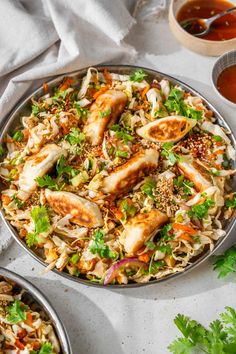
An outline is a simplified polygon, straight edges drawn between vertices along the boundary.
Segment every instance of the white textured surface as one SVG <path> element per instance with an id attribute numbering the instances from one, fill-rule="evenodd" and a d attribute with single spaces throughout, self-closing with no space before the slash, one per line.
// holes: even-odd
<path id="1" fill-rule="evenodd" d="M 0 264 L 28 278 L 48 296 L 61 316 L 69 333 L 72 344 L 74 354 L 104 354 L 108 353 L 117 354 L 139 354 L 143 353 L 154 354 L 163 354 L 168 353 L 167 346 L 174 338 L 177 332 L 172 320 L 178 312 L 184 313 L 193 317 L 206 325 L 218 315 L 228 305 L 236 308 L 236 299 L 235 295 L 236 287 L 235 280 L 218 280 L 212 269 L 211 261 L 207 261 L 196 270 L 174 281 L 164 284 L 136 289 L 132 289 L 119 292 L 86 287 L 63 279 L 51 273 L 43 276 L 39 273 L 44 269 L 14 243 L 0 258 Z M 128 39 L 129 43 L 135 45 L 140 54 L 140 58 L 136 64 L 153 68 L 171 74 L 190 84 L 208 98 L 224 116 L 236 133 L 236 113 L 221 102 L 213 91 L 210 82 L 210 74 L 215 58 L 202 57 L 181 48 L 170 33 L 166 21 L 162 20 L 158 25 L 148 23 L 134 27 Z M 234 243 L 235 229 L 229 239 L 220 250 L 222 251 Z"/>

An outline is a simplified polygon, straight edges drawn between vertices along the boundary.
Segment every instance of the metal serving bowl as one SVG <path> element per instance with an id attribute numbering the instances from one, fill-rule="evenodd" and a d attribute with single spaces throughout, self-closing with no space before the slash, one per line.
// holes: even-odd
<path id="1" fill-rule="evenodd" d="M 172 279 L 174 279 L 186 273 L 200 265 L 205 260 L 209 257 L 219 248 L 229 235 L 235 223 L 235 215 L 230 221 L 223 221 L 223 228 L 226 232 L 225 236 L 221 238 L 215 243 L 215 247 L 213 251 L 207 251 L 201 254 L 200 256 L 195 258 L 193 262 L 185 268 L 182 272 L 169 275 L 161 279 L 151 281 L 147 283 L 131 283 L 124 285 L 111 285 L 105 286 L 101 284 L 94 283 L 90 281 L 72 276 L 65 272 L 60 272 L 57 270 L 52 270 L 57 274 L 73 281 L 84 284 L 88 286 L 118 288 L 128 288 L 146 286 L 152 284 L 158 283 Z M 217 123 L 226 129 L 231 132 L 230 138 L 233 146 L 236 150 L 236 141 L 229 126 L 224 119 L 214 107 L 198 92 L 184 83 L 170 76 L 160 72 L 145 68 L 142 68 L 147 75 L 147 81 L 152 80 L 155 78 L 159 80 L 165 78 L 170 81 L 173 85 L 178 85 L 195 96 L 200 96 L 208 108 L 214 112 Z M 9 116 L 0 133 L 0 142 L 6 134 L 12 132 L 16 127 L 20 126 L 20 117 L 28 114 L 29 115 L 31 111 L 30 105 L 32 96 L 36 99 L 45 94 L 42 87 L 40 88 L 18 105 L 14 112 Z M 26 246 L 26 245 L 21 239 L 16 231 L 5 218 L 3 211 L 1 211 L 0 214 L 8 229 L 14 238 L 21 247 L 43 265 L 47 266 L 40 254 L 33 251 Z M 122 74 L 128 74 L 141 67 L 122 65 L 110 65 L 102 66 L 95 66 L 99 70 L 104 70 L 104 66 L 111 72 Z M 73 78 L 74 82 L 79 84 L 87 72 L 87 68 L 67 75 L 66 76 Z M 62 80 L 65 75 L 49 81 L 48 84 L 49 92 L 53 90 Z M 233 190 L 236 190 L 236 175 L 233 178 Z M 232 167 L 236 168 L 236 163 L 234 162 Z M 0 184 L 0 189 L 3 188 Z"/>
<path id="2" fill-rule="evenodd" d="M 0 267 L 0 277 L 8 278 L 11 282 L 13 281 L 20 290 L 24 289 L 23 300 L 26 303 L 33 303 L 42 311 L 51 322 L 54 328 L 56 334 L 59 340 L 60 345 L 62 350 L 60 353 L 65 354 L 72 354 L 72 351 L 67 333 L 64 326 L 55 310 L 53 308 L 51 304 L 48 300 L 32 283 L 15 273 L 4 268 Z"/>

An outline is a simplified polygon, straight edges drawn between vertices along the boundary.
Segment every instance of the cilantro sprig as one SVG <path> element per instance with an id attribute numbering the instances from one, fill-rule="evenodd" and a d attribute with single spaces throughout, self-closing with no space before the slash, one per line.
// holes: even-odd
<path id="1" fill-rule="evenodd" d="M 171 164 L 172 165 L 173 165 L 178 161 L 176 160 L 181 160 L 181 157 L 173 151 L 174 145 L 174 143 L 172 142 L 167 142 L 162 145 L 161 155 L 167 158 Z"/>
<path id="2" fill-rule="evenodd" d="M 149 196 L 150 198 L 154 199 L 154 188 L 156 187 L 156 183 L 155 180 L 150 177 L 148 177 L 145 179 L 145 183 L 140 187 L 142 188 L 140 188 L 142 192 Z"/>
<path id="3" fill-rule="evenodd" d="M 229 208 L 234 208 L 232 209 L 236 208 L 236 197 L 231 198 L 233 199 L 227 199 L 225 202 L 226 207 Z"/>
<path id="4" fill-rule="evenodd" d="M 39 354 L 52 354 L 53 352 L 53 348 L 51 343 L 47 342 L 46 342 L 44 343 L 43 343 L 38 353 Z"/>
<path id="5" fill-rule="evenodd" d="M 33 246 L 39 242 L 39 237 L 40 233 L 47 232 L 50 227 L 50 223 L 48 214 L 47 209 L 43 206 L 37 206 L 32 209 L 31 214 L 30 213 L 34 226 L 34 232 L 30 233 L 27 234 L 26 238 L 26 242 L 29 248 Z"/>
<path id="6" fill-rule="evenodd" d="M 214 206 L 215 204 L 213 200 L 209 198 L 207 198 L 203 203 L 194 205 L 192 206 L 190 211 L 188 213 L 189 216 L 194 219 L 202 219 L 207 217 L 208 216 L 208 212 L 210 208 Z"/>
<path id="7" fill-rule="evenodd" d="M 214 259 L 214 267 L 213 269 L 218 272 L 218 278 L 223 278 L 232 273 L 235 273 L 236 271 L 236 248 L 234 247 L 230 247 L 223 255 L 215 256 Z"/>
<path id="8" fill-rule="evenodd" d="M 18 130 L 14 132 L 12 136 L 12 138 L 13 140 L 18 142 L 22 141 L 23 137 L 24 139 L 24 135 L 22 131 L 23 130 Z"/>
<path id="9" fill-rule="evenodd" d="M 81 132 L 79 128 L 73 127 L 70 131 L 65 137 L 65 141 L 66 139 L 70 144 L 71 145 L 81 145 L 85 140 L 85 134 L 82 132 Z"/>
<path id="10" fill-rule="evenodd" d="M 193 190 L 194 184 L 190 181 L 186 179 L 185 179 L 183 175 L 178 176 L 178 177 L 173 179 L 173 183 L 175 187 L 179 190 L 182 190 L 184 197 L 187 198 L 188 196 L 193 194 Z"/>
<path id="11" fill-rule="evenodd" d="M 117 138 L 122 140 L 126 146 L 129 143 L 127 142 L 133 141 L 134 137 L 131 135 L 130 135 L 128 131 L 123 128 L 118 124 L 117 124 L 110 126 L 110 130 L 114 131 Z"/>
<path id="12" fill-rule="evenodd" d="M 210 323 L 209 328 L 205 327 L 196 321 L 182 314 L 178 314 L 173 321 L 183 336 L 173 341 L 168 348 L 172 354 L 191 354 L 195 353 L 218 354 L 232 354 L 236 352 L 236 311 L 230 307 L 225 307 L 226 311 L 220 315 L 220 318 Z"/>
<path id="13" fill-rule="evenodd" d="M 105 243 L 104 239 L 104 235 L 102 231 L 98 230 L 94 231 L 93 240 L 89 248 L 90 252 L 94 254 L 98 254 L 101 258 L 109 258 L 114 259 L 117 257 L 117 253 L 111 250 Z"/>
<path id="14" fill-rule="evenodd" d="M 142 69 L 139 69 L 135 71 L 130 75 L 130 80 L 134 82 L 140 82 L 138 83 L 142 82 L 147 75 Z"/>
<path id="15" fill-rule="evenodd" d="M 128 217 L 132 217 L 136 214 L 137 210 L 137 208 L 133 204 L 129 202 L 125 199 L 126 200 L 123 200 L 120 206 L 120 209 L 123 215 L 123 220 L 126 221 Z"/>
<path id="16" fill-rule="evenodd" d="M 25 321 L 26 319 L 26 311 L 28 308 L 28 306 L 22 304 L 19 300 L 15 300 L 13 303 L 6 308 L 8 313 L 7 320 L 12 323 L 17 323 L 21 321 Z"/>
<path id="17" fill-rule="evenodd" d="M 177 114 L 179 114 L 193 119 L 200 120 L 202 119 L 202 112 L 191 107 L 185 104 L 184 99 L 184 93 L 183 91 L 176 88 L 172 88 L 168 97 L 164 104 L 164 105 L 167 109 L 170 112 L 174 112 Z"/>

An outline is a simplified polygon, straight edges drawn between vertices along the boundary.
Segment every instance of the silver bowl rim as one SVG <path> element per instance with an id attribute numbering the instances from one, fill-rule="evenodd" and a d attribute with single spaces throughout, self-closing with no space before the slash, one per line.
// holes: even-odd
<path id="1" fill-rule="evenodd" d="M 236 222 L 236 212 L 225 229 L 226 234 L 214 244 L 214 249 L 211 251 L 204 252 L 197 260 L 185 267 L 183 271 L 174 273 L 166 276 L 160 279 L 152 280 L 146 283 L 134 283 L 111 285 L 100 284 L 87 280 L 73 276 L 65 272 L 60 272 L 55 269 L 51 270 L 55 273 L 69 280 L 88 286 L 105 289 L 124 289 L 148 286 L 172 280 L 185 274 L 196 268 L 217 251 L 223 243 L 229 236 Z M 141 69 L 151 75 L 157 76 L 164 78 L 177 85 L 179 85 L 184 89 L 196 96 L 200 97 L 203 101 L 213 112 L 215 117 L 222 127 L 223 125 L 230 133 L 231 142 L 233 143 L 233 147 L 236 148 L 236 139 L 229 125 L 218 111 L 203 95 L 189 85 L 178 79 L 168 74 L 142 66 L 134 65 L 101 64 L 92 66 L 98 70 L 102 70 L 106 68 L 110 71 L 114 71 L 129 70 L 130 72 L 137 69 Z M 15 108 L 8 117 L 7 121 L 5 119 L 0 130 L 0 142 L 15 118 L 15 117 L 30 100 L 34 96 L 44 93 L 41 85 L 40 87 L 26 97 L 23 101 L 19 102 Z M 47 265 L 37 254 L 27 247 L 25 243 L 18 237 L 18 234 L 6 219 L 1 208 L 0 213 L 1 218 L 13 237 L 20 246 L 43 266 L 46 267 Z M 49 89 L 54 87 L 65 77 L 71 77 L 79 75 L 80 79 L 87 71 L 90 66 L 83 69 L 67 73 L 57 76 L 57 77 L 45 82 L 47 82 Z"/>
<path id="2" fill-rule="evenodd" d="M 68 335 L 64 325 L 60 319 L 58 314 L 46 296 L 34 285 L 28 280 L 18 274 L 3 267 L 0 267 L 0 275 L 14 281 L 21 288 L 26 290 L 29 294 L 42 308 L 48 316 L 53 322 L 55 331 L 57 335 L 61 346 L 65 354 L 72 354 L 72 351 Z"/>

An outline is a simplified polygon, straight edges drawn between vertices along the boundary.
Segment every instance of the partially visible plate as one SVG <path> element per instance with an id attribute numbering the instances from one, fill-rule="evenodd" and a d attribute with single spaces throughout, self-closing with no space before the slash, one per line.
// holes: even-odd
<path id="1" fill-rule="evenodd" d="M 236 218 L 234 214 L 232 219 L 223 223 L 223 228 L 226 232 L 225 236 L 219 239 L 216 243 L 213 251 L 208 251 L 202 254 L 189 265 L 185 269 L 183 272 L 172 274 L 157 280 L 152 280 L 147 283 L 131 283 L 124 285 L 109 285 L 108 288 L 125 288 L 140 287 L 162 282 L 179 277 L 180 276 L 199 266 L 202 262 L 211 256 L 222 244 L 228 237 L 235 223 Z M 185 90 L 191 93 L 192 95 L 200 97 L 208 108 L 213 111 L 215 117 L 218 124 L 230 132 L 229 138 L 230 138 L 234 149 L 236 149 L 236 141 L 231 129 L 227 123 L 217 110 L 212 106 L 210 102 L 206 99 L 198 92 L 191 87 L 181 81 L 176 79 L 173 77 L 160 72 L 145 68 L 142 68 L 148 76 L 146 78 L 147 81 L 153 80 L 155 77 L 158 81 L 164 78 L 168 80 L 171 84 L 180 86 Z M 0 141 L 2 141 L 4 136 L 20 125 L 20 117 L 31 113 L 31 98 L 33 97 L 37 99 L 44 94 L 43 87 L 34 92 L 21 103 L 16 108 L 7 121 L 0 134 Z M 3 211 L 1 211 L 1 216 L 11 234 L 20 246 L 33 257 L 43 265 L 47 265 L 39 253 L 37 254 L 27 247 L 25 243 L 21 240 L 16 231 L 5 218 Z M 73 78 L 74 82 L 79 84 L 82 78 L 86 75 L 87 68 L 82 70 L 58 77 L 48 82 L 49 93 L 62 81 L 65 76 Z M 96 66 L 96 69 L 103 70 L 105 66 L 110 72 L 121 74 L 128 74 L 141 67 L 122 65 L 105 65 L 103 66 Z M 103 287 L 107 288 L 106 286 L 72 276 L 65 272 L 60 272 L 54 269 L 53 271 L 57 274 L 71 280 L 88 286 Z M 236 190 L 236 177 L 234 174 L 233 181 L 233 190 Z M 232 167 L 236 167 L 235 161 Z M 2 185 L 0 185 L 0 189 L 4 189 Z"/>

